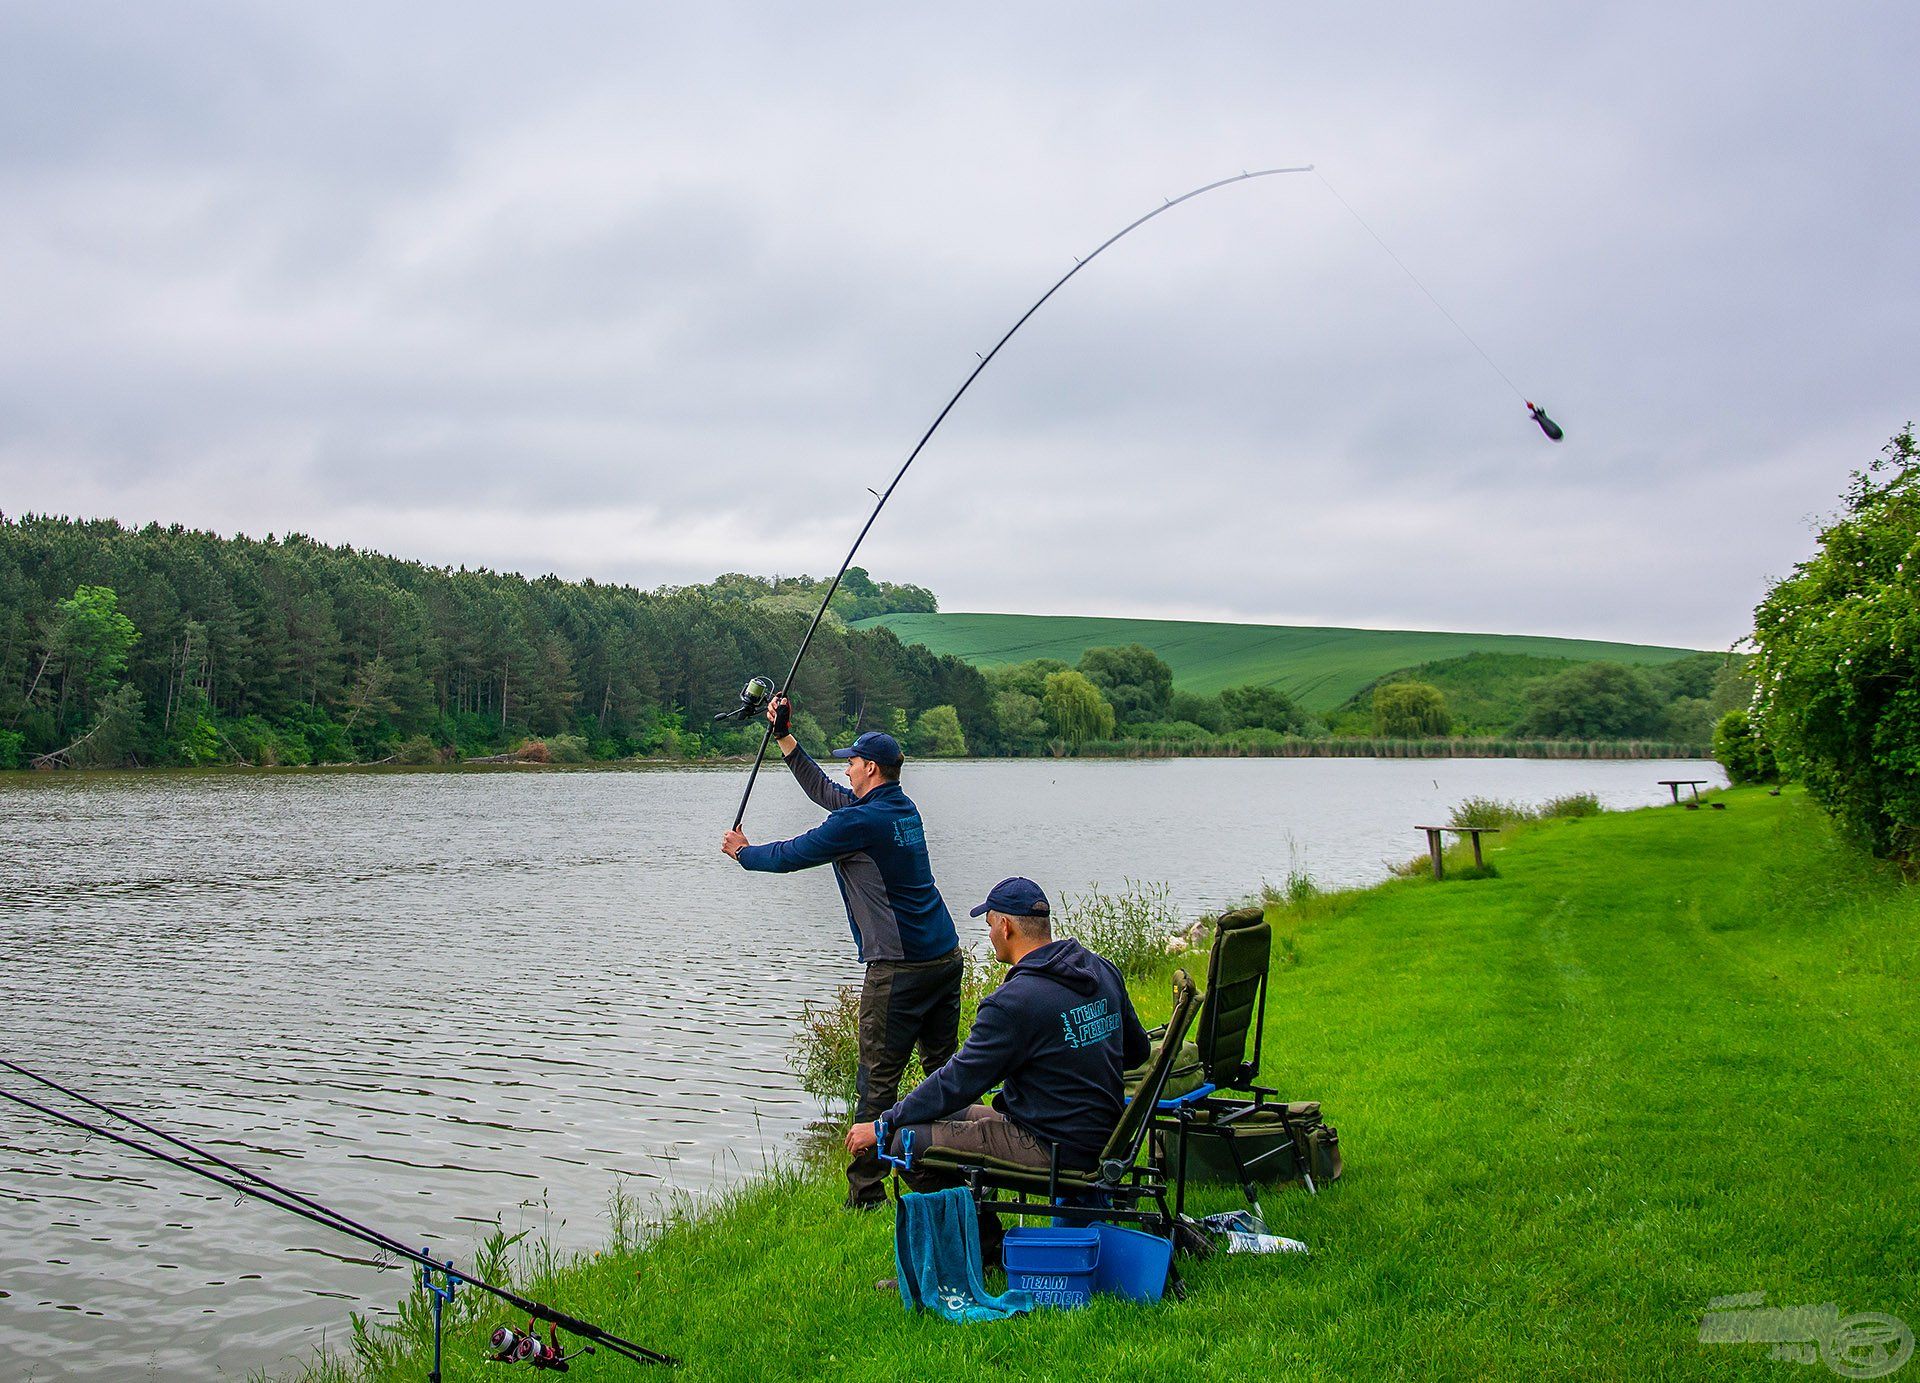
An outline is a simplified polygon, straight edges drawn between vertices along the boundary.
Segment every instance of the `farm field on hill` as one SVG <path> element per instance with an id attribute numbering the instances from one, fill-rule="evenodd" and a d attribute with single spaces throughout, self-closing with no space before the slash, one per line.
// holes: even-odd
<path id="1" fill-rule="evenodd" d="M 1274 685 L 1316 713 L 1335 708 L 1372 680 L 1403 668 L 1477 652 L 1528 654 L 1539 657 L 1658 664 L 1684 658 L 1695 650 L 1532 635 L 1379 630 L 1022 614 L 914 613 L 877 616 L 855 627 L 888 626 L 902 639 L 988 667 L 1050 657 L 1074 665 L 1088 647 L 1140 643 L 1153 650 L 1172 667 L 1177 688 L 1205 695 L 1236 685 Z"/>

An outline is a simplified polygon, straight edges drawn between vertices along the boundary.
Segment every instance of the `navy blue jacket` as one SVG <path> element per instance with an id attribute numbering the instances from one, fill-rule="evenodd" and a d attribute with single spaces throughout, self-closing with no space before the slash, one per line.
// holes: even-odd
<path id="1" fill-rule="evenodd" d="M 927 1123 L 963 1112 L 997 1082 L 1005 1083 L 993 1106 L 1040 1141 L 1061 1144 L 1063 1163 L 1082 1169 L 1094 1167 L 1124 1108 L 1124 1072 L 1146 1061 L 1152 1047 L 1115 966 L 1069 937 L 1037 947 L 1011 968 L 1003 983 L 982 1001 L 976 1021 L 962 1050 L 883 1115 L 890 1128 Z"/>
<path id="2" fill-rule="evenodd" d="M 788 872 L 831 863 L 848 913 L 850 926 L 861 961 L 928 961 L 948 954 L 959 946 L 956 928 L 935 884 L 919 812 L 897 783 L 882 782 L 862 798 L 832 781 L 797 744 L 787 762 L 804 791 L 831 814 L 819 827 L 786 841 L 743 847 L 736 856 L 739 865 L 755 871 Z"/>

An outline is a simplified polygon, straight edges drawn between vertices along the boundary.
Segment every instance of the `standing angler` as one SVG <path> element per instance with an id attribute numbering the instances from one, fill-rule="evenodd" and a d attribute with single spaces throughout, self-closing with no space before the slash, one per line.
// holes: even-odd
<path id="1" fill-rule="evenodd" d="M 856 1123 L 873 1121 L 895 1103 L 905 1066 L 917 1043 L 924 1070 L 936 1071 L 956 1053 L 964 966 L 953 921 L 935 885 L 920 813 L 898 784 L 904 755 L 893 736 L 869 731 L 832 757 L 846 760 L 847 788 L 833 783 L 790 733 L 791 702 L 778 696 L 766 711 L 785 761 L 804 792 L 830 814 L 819 827 L 791 839 L 755 847 L 737 827 L 725 833 L 722 849 L 746 870 L 786 872 L 832 864 L 858 952 L 866 968 L 859 1009 Z M 847 1208 L 866 1209 L 886 1204 L 883 1166 L 870 1148 L 854 1156 L 848 1167 Z"/>

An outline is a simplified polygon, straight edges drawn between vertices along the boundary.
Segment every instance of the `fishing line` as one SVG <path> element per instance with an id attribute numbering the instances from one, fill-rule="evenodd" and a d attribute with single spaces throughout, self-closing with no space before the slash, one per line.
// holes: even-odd
<path id="1" fill-rule="evenodd" d="M 1481 357 L 1500 379 L 1531 409 L 1533 405 L 1512 380 L 1400 257 L 1361 215 L 1316 168 L 1314 174 L 1328 191 L 1372 238 L 1441 314 Z"/>
<path id="2" fill-rule="evenodd" d="M 878 516 L 917 457 L 973 383 L 1023 325 L 1071 279 L 1107 249 L 1143 224 L 1182 204 L 1218 188 L 1259 178 L 1314 171 L 1312 165 L 1248 171 L 1204 185 L 1171 199 L 1123 227 L 1076 263 L 1034 302 L 979 361 L 914 446 L 862 526 L 807 629 L 778 694 L 789 694 L 801 663 L 842 579 Z M 755 678 L 742 690 L 740 707 L 714 718 L 747 720 L 769 701 L 772 695 L 762 695 L 760 684 L 771 685 L 768 678 Z M 759 747 L 732 826 L 738 830 L 773 735 L 769 724 Z"/>
<path id="3" fill-rule="evenodd" d="M 487 1293 L 537 1319 L 638 1363 L 672 1365 L 679 1361 L 537 1301 L 468 1274 L 355 1221 L 269 1179 L 156 1128 L 113 1107 L 74 1092 L 11 1061 L 0 1059 L 0 1065 L 30 1078 L 236 1174 L 234 1178 L 2 1087 L 0 1097 L 64 1124 L 201 1177 L 237 1193 L 272 1205 Z"/>
<path id="4" fill-rule="evenodd" d="M 914 446 L 862 526 L 809 625 L 782 684 L 776 689 L 771 679 L 760 675 L 750 679 L 740 693 L 738 706 L 715 716 L 714 720 L 746 721 L 761 713 L 775 696 L 789 694 L 800 666 L 840 584 L 866 536 L 912 464 L 965 393 L 1007 342 L 1058 290 L 1108 248 L 1140 226 L 1171 209 L 1215 189 L 1256 178 L 1311 172 L 1375 241 L 1526 407 L 1543 434 L 1554 443 L 1563 440 L 1564 432 L 1538 405 L 1534 404 L 1365 219 L 1312 164 L 1250 171 L 1204 185 L 1173 199 L 1129 223 L 1076 263 L 1035 301 L 979 361 Z M 774 732 L 770 722 L 758 748 L 732 827 L 738 831 Z"/>

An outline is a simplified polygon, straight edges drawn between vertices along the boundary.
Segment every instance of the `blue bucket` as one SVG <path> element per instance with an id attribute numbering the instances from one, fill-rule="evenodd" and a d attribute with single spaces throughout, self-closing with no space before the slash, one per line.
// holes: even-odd
<path id="1" fill-rule="evenodd" d="M 1072 1308 L 1087 1305 L 1092 1295 L 1103 1236 L 1094 1228 L 1062 1228 L 1017 1226 L 1006 1231 L 1001 1252 L 1009 1288 L 1030 1292 L 1037 1307 Z"/>
<path id="2" fill-rule="evenodd" d="M 1096 1291 L 1117 1295 L 1134 1301 L 1151 1302 L 1162 1299 L 1172 1255 L 1172 1240 L 1102 1222 L 1095 1227 L 1100 1240 L 1094 1283 Z"/>

